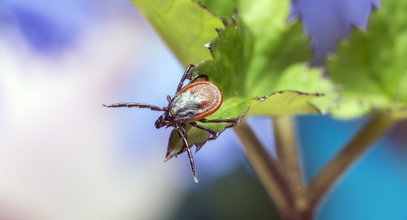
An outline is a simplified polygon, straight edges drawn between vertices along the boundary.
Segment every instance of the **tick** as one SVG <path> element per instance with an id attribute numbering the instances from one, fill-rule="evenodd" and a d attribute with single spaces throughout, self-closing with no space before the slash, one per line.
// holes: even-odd
<path id="1" fill-rule="evenodd" d="M 213 83 L 209 81 L 209 77 L 206 75 L 197 75 L 193 77 L 191 74 L 194 68 L 194 65 L 188 65 L 179 83 L 174 97 L 167 96 L 168 105 L 165 107 L 160 107 L 148 104 L 134 103 L 119 103 L 108 105 L 102 105 L 105 107 L 111 108 L 128 107 L 147 108 L 154 111 L 161 111 L 164 113 L 155 121 L 155 127 L 158 129 L 163 127 L 167 128 L 172 127 L 176 130 L 183 143 L 182 150 L 179 152 L 187 151 L 192 172 L 195 182 L 198 182 L 193 156 L 188 143 L 188 139 L 186 129 L 186 125 L 188 124 L 194 127 L 205 131 L 210 134 L 209 140 L 214 140 L 226 129 L 235 126 L 239 123 L 239 119 L 205 119 L 209 116 L 216 112 L 222 106 L 223 96 L 221 90 Z M 228 123 L 228 125 L 220 131 L 216 131 L 204 126 L 197 124 L 197 122 L 208 123 Z M 189 81 L 187 85 L 183 86 L 184 82 L 188 79 Z"/>

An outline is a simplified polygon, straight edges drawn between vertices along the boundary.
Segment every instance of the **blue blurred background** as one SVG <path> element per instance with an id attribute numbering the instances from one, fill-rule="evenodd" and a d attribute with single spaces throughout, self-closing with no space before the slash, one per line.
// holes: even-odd
<path id="1" fill-rule="evenodd" d="M 159 113 L 130 109 L 104 110 L 100 104 L 122 101 L 138 101 L 162 106 L 166 104 L 166 95 L 173 93 L 183 68 L 133 6 L 127 0 L 64 0 L 56 1 L 0 0 L 0 219 L 92 220 L 164 219 L 278 219 L 271 202 L 247 163 L 233 132 L 227 131 L 215 142 L 208 143 L 195 157 L 200 179 L 199 185 L 193 183 L 186 156 L 163 163 L 170 130 L 156 130 L 153 124 Z M 407 220 L 407 186 L 406 139 L 407 123 L 397 127 L 357 162 L 325 200 L 317 215 L 319 220 L 346 219 L 384 219 Z M 323 65 L 327 55 L 335 50 L 336 43 L 347 36 L 354 26 L 365 30 L 371 11 L 380 4 L 374 0 L 298 0 L 293 2 L 292 16 L 303 18 L 306 33 L 311 36 L 315 52 L 312 64 Z M 326 116 L 304 116 L 296 120 L 306 181 L 311 179 L 321 168 L 367 120 L 338 121 Z M 273 155 L 274 151 L 271 121 L 266 118 L 250 118 L 250 123 Z"/>

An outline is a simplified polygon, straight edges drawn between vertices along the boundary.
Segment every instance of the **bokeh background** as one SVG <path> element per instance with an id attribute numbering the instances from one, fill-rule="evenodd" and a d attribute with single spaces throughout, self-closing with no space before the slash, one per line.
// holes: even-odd
<path id="1" fill-rule="evenodd" d="M 159 113 L 136 109 L 103 109 L 101 104 L 122 101 L 138 101 L 162 106 L 166 105 L 166 95 L 173 93 L 184 69 L 129 1 L 125 0 L 38 0 L 0 0 L 0 220 L 112 220 L 165 219 L 278 219 L 275 208 L 248 164 L 232 131 L 225 132 L 217 141 L 208 143 L 195 157 L 200 179 L 199 185 L 193 182 L 186 154 L 163 164 L 170 129 L 155 130 L 153 124 Z M 407 220 L 407 154 L 406 123 L 402 123 L 383 138 L 346 174 L 324 202 L 317 215 L 318 220 L 369 219 Z M 312 65 L 323 65 L 327 55 L 334 51 L 337 43 L 348 35 L 352 28 L 365 29 L 371 12 L 381 4 L 378 0 L 293 0 L 292 17 L 301 17 L 304 22 L 305 32 L 311 37 L 315 52 Z M 311 179 L 321 168 L 365 122 L 365 118 L 349 121 L 339 121 L 326 116 L 301 116 L 297 122 L 305 179 Z M 273 137 L 270 119 L 258 117 L 249 121 L 270 152 L 274 154 Z"/>

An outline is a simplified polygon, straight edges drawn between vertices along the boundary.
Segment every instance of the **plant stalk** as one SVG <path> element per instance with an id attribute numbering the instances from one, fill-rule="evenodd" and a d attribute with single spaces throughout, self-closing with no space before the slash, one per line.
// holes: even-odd
<path id="1" fill-rule="evenodd" d="M 288 181 L 282 170 L 282 168 L 278 162 L 270 156 L 249 126 L 245 121 L 242 121 L 240 125 L 234 128 L 235 131 L 242 143 L 248 159 L 253 168 L 259 177 L 264 186 L 283 216 L 288 216 L 294 207 L 293 196 L 290 190 L 289 186 Z"/>
<path id="2" fill-rule="evenodd" d="M 371 118 L 355 137 L 349 142 L 347 146 L 340 151 L 318 174 L 311 182 L 307 190 L 308 204 L 308 210 L 314 210 L 327 192 L 331 189 L 334 184 L 345 171 L 366 151 L 369 147 L 395 124 L 397 120 L 385 114 L 379 114 Z"/>
<path id="3" fill-rule="evenodd" d="M 299 194 L 304 188 L 299 161 L 296 138 L 295 135 L 294 121 L 292 116 L 281 116 L 273 118 L 274 135 L 275 139 L 276 147 L 278 158 L 280 162 L 284 167 L 290 182 L 290 185 L 295 195 Z"/>

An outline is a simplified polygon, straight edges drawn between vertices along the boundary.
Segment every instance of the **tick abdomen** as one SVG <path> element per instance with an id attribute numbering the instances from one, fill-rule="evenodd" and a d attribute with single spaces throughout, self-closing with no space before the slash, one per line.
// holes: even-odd
<path id="1" fill-rule="evenodd" d="M 175 122 L 183 123 L 195 121 L 200 120 L 212 114 L 217 111 L 220 107 L 222 103 L 222 94 L 220 90 L 217 86 L 210 82 L 204 81 L 198 81 L 190 84 L 179 90 L 169 105 L 170 109 L 170 113 L 174 118 Z"/>

